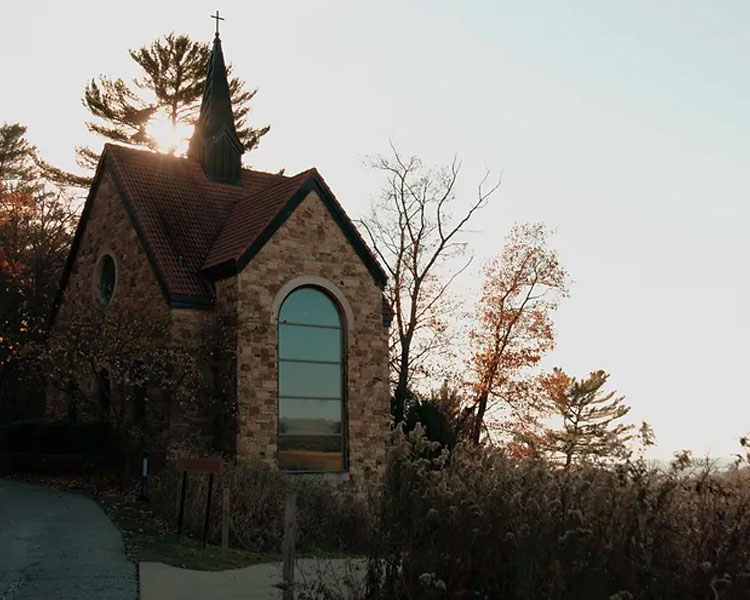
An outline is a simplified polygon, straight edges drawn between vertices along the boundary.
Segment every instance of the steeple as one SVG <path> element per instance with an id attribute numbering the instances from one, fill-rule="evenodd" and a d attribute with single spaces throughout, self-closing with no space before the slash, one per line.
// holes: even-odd
<path id="1" fill-rule="evenodd" d="M 217 28 L 210 57 L 200 112 L 187 153 L 189 157 L 200 162 L 204 172 L 210 180 L 225 183 L 238 184 L 241 176 L 241 158 L 244 148 L 237 135 L 233 115 L 226 68 L 219 36 L 217 19 Z"/>

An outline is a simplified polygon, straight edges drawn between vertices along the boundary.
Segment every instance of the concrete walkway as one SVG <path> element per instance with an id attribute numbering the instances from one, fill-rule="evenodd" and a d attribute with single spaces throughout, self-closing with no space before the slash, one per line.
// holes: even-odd
<path id="1" fill-rule="evenodd" d="M 42 599 L 99 600 L 136 600 L 137 587 L 135 565 L 127 560 L 120 533 L 94 501 L 82 495 L 53 489 L 0 480 L 0 600 L 38 600 Z"/>
<path id="2" fill-rule="evenodd" d="M 274 585 L 281 581 L 281 562 L 259 564 L 235 570 L 212 572 L 187 570 L 154 562 L 142 562 L 140 566 L 140 600 L 197 600 L 201 599 L 218 600 L 276 600 L 282 598 L 282 591 Z M 363 560 L 327 559 L 299 559 L 297 563 L 295 582 L 302 584 L 322 580 L 327 584 L 341 590 L 341 598 L 347 598 L 345 581 L 353 577 L 360 582 L 364 581 L 365 571 L 365 564 Z"/>

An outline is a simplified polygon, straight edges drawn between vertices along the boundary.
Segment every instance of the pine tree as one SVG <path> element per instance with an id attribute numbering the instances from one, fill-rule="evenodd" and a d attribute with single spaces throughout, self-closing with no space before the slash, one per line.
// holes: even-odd
<path id="1" fill-rule="evenodd" d="M 103 76 L 92 80 L 86 85 L 82 102 L 94 118 L 86 123 L 88 130 L 108 140 L 131 145 L 144 146 L 154 150 L 158 148 L 157 142 L 149 132 L 149 123 L 160 113 L 165 114 L 173 125 L 180 123 L 192 125 L 197 121 L 211 47 L 209 43 L 193 41 L 189 36 L 171 33 L 140 48 L 129 51 L 129 56 L 142 68 L 142 76 L 129 83 L 122 79 Z M 246 90 L 243 80 L 231 76 L 231 64 L 227 68 L 237 134 L 247 151 L 254 149 L 271 126 L 254 129 L 245 122 L 250 109 L 249 104 L 258 89 Z M 40 163 L 48 177 L 62 184 L 84 187 L 90 184 L 92 178 L 75 176 L 42 161 Z M 76 161 L 83 169 L 94 170 L 100 155 L 90 147 L 76 147 Z"/>
<path id="2" fill-rule="evenodd" d="M 26 139 L 26 128 L 19 124 L 4 124 L 0 129 L 0 422 L 26 415 L 28 395 L 34 393 L 34 382 L 28 382 L 24 387 L 19 384 L 25 361 L 22 351 L 27 344 L 44 338 L 49 313 L 72 237 L 77 216 L 69 196 L 46 183 L 35 163 L 36 150 Z"/>
<path id="3" fill-rule="evenodd" d="M 3 300 L 0 304 L 0 364 L 13 354 L 4 344 L 12 343 L 16 348 L 23 338 L 43 332 L 51 304 L 59 282 L 59 276 L 68 252 L 77 216 L 70 198 L 58 189 L 47 184 L 35 164 L 36 149 L 25 139 L 26 127 L 18 124 L 5 124 L 0 127 L 0 290 Z"/>
<path id="4" fill-rule="evenodd" d="M 543 378 L 543 384 L 552 414 L 563 419 L 560 429 L 548 429 L 538 442 L 539 448 L 554 456 L 562 458 L 566 470 L 575 461 L 597 458 L 614 458 L 627 456 L 627 443 L 635 437 L 635 426 L 618 422 L 630 411 L 630 407 L 624 404 L 625 396 L 617 396 L 615 390 L 607 393 L 603 389 L 610 375 L 602 370 L 591 372 L 588 378 L 579 381 L 569 376 L 560 369 L 554 369 L 553 373 Z"/>
<path id="5" fill-rule="evenodd" d="M 8 193 L 22 191 L 26 191 L 35 186 L 35 166 L 33 161 L 34 147 L 25 139 L 26 128 L 18 123 L 6 124 L 0 125 L 0 193 Z"/>

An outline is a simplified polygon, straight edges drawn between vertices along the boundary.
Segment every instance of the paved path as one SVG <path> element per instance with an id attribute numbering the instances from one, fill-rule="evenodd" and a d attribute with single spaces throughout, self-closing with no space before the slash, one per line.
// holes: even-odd
<path id="1" fill-rule="evenodd" d="M 258 564 L 240 569 L 216 572 L 194 571 L 170 566 L 155 562 L 141 562 L 140 567 L 140 600 L 234 600 L 238 599 L 257 600 L 274 600 L 283 598 L 281 590 L 273 585 L 281 581 L 281 563 L 277 562 Z M 299 584 L 310 583 L 321 580 L 341 592 L 341 597 L 348 598 L 345 582 L 352 577 L 360 582 L 364 582 L 365 570 L 365 560 L 323 559 L 298 559 L 295 579 Z"/>
<path id="2" fill-rule="evenodd" d="M 135 600 L 137 592 L 137 578 L 135 565 L 126 560 L 122 539 L 118 531 L 94 501 L 78 494 L 0 480 L 0 600 Z"/>

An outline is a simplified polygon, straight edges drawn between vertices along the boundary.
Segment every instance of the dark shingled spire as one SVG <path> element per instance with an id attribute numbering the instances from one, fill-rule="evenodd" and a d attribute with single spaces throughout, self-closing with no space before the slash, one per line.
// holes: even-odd
<path id="1" fill-rule="evenodd" d="M 241 176 L 241 158 L 244 148 L 237 135 L 232 110 L 227 74 L 218 31 L 214 39 L 199 116 L 188 150 L 188 157 L 198 161 L 201 165 L 205 174 L 210 180 L 225 183 L 238 184 Z"/>

